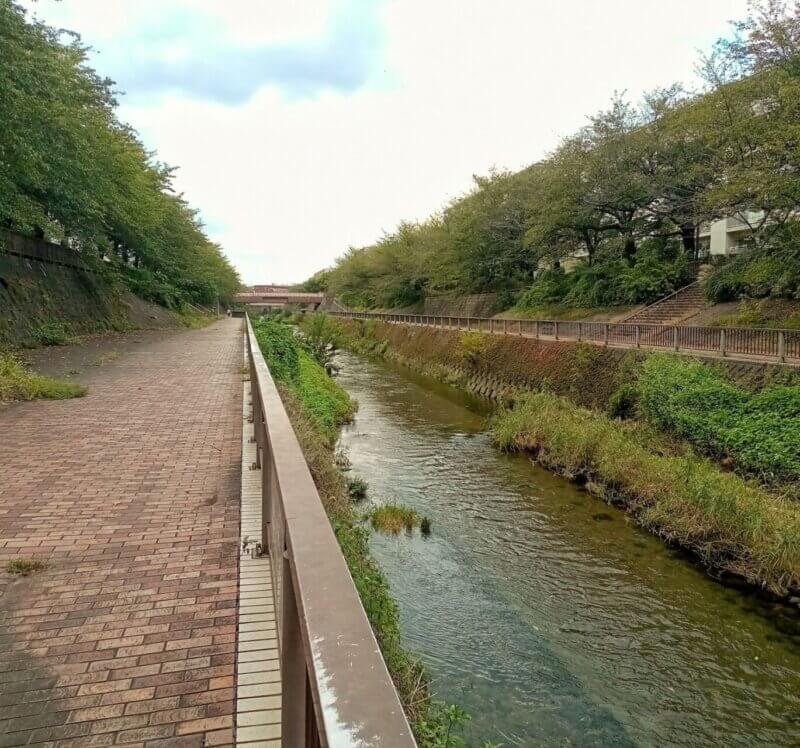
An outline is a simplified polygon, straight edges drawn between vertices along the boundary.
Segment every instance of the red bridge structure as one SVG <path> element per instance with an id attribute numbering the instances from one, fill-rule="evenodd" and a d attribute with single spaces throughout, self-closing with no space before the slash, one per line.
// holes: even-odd
<path id="1" fill-rule="evenodd" d="M 289 287 L 271 284 L 250 286 L 235 296 L 235 301 L 238 306 L 250 311 L 257 311 L 283 307 L 293 305 L 316 309 L 324 302 L 324 294 L 320 293 L 296 292 L 291 291 Z"/>

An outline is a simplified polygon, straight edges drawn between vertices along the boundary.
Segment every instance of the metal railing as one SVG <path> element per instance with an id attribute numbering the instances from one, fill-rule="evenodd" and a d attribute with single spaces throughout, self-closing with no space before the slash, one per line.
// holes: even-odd
<path id="1" fill-rule="evenodd" d="M 341 311 L 331 311 L 332 316 L 356 319 L 373 319 L 387 322 L 465 331 L 476 331 L 557 340 L 575 341 L 622 347 L 657 349 L 688 353 L 711 354 L 730 358 L 800 365 L 800 330 L 679 326 L 621 322 L 617 323 L 550 320 L 530 320 Z"/>
<path id="2" fill-rule="evenodd" d="M 262 545 L 271 559 L 282 682 L 282 745 L 296 747 L 378 745 L 388 748 L 414 748 L 416 744 L 394 686 L 281 399 L 260 350 L 249 317 L 246 321 L 246 339 L 252 394 L 254 433 L 262 476 Z"/>

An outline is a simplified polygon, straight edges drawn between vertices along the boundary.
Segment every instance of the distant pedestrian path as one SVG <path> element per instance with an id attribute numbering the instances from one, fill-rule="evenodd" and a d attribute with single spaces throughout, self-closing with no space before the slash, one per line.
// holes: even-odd
<path id="1" fill-rule="evenodd" d="M 28 744 L 83 745 L 211 746 L 233 744 L 234 676 L 242 416 L 242 320 L 224 319 L 205 329 L 176 333 L 159 340 L 147 340 L 90 371 L 86 399 L 27 403 L 0 408 L 0 747 Z M 5 565 L 13 558 L 46 560 L 46 570 L 24 578 L 7 574 Z"/>

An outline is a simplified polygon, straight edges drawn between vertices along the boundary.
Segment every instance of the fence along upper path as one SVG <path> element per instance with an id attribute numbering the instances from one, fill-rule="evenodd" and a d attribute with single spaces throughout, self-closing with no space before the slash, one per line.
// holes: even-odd
<path id="1" fill-rule="evenodd" d="M 472 331 L 521 336 L 554 341 L 572 341 L 629 348 L 642 348 L 688 354 L 722 357 L 747 362 L 768 362 L 800 366 L 800 330 L 677 326 L 635 323 L 613 323 L 549 320 L 532 320 L 340 311 L 330 311 L 333 316 L 355 319 L 371 319 L 398 324 L 405 324 L 463 331 Z"/>

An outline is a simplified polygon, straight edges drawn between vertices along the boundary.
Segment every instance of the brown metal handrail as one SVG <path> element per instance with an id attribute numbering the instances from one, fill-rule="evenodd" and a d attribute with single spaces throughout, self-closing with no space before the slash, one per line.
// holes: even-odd
<path id="1" fill-rule="evenodd" d="M 333 316 L 360 319 L 373 319 L 389 322 L 468 331 L 477 331 L 558 340 L 574 341 L 633 348 L 647 348 L 689 353 L 714 354 L 724 357 L 800 365 L 800 330 L 757 328 L 736 328 L 662 325 L 650 323 L 622 322 L 617 323 L 551 320 L 525 320 L 433 315 L 414 315 L 370 312 L 330 311 Z"/>
<path id="2" fill-rule="evenodd" d="M 300 447 L 247 317 L 246 340 L 251 382 L 255 439 L 262 476 L 262 547 L 270 552 L 281 668 L 282 696 L 282 744 L 288 746 L 380 746 L 388 748 L 414 748 L 416 744 L 401 704 Z"/>

